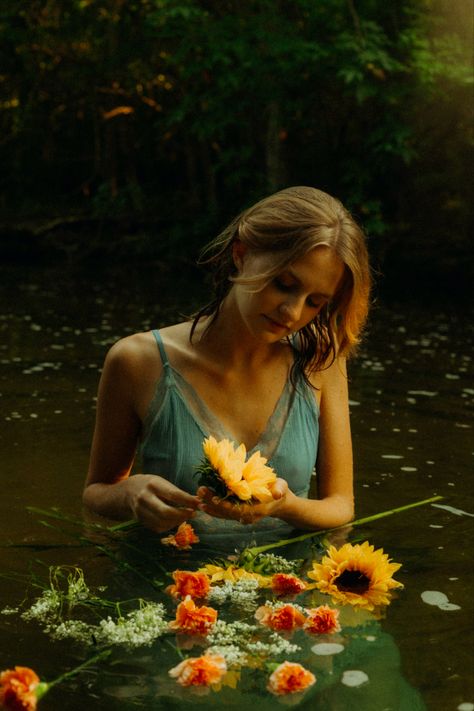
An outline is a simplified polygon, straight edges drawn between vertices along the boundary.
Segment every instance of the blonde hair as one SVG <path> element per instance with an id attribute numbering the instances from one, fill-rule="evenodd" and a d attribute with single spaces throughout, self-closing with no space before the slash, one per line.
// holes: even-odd
<path id="1" fill-rule="evenodd" d="M 320 369 L 334 360 L 337 354 L 348 355 L 353 352 L 359 341 L 367 317 L 371 282 L 368 254 L 363 232 L 341 202 L 326 193 L 311 187 L 292 187 L 280 191 L 260 201 L 237 216 L 220 235 L 203 250 L 200 263 L 209 265 L 214 271 L 214 299 L 196 314 L 192 332 L 202 316 L 211 316 L 211 323 L 216 317 L 221 303 L 234 283 L 265 284 L 289 265 L 317 246 L 326 246 L 332 249 L 345 265 L 345 277 L 340 288 L 328 306 L 309 324 L 300 331 L 298 352 L 305 351 L 297 364 L 303 371 Z M 273 254 L 272 266 L 265 272 L 249 279 L 239 277 L 233 261 L 232 246 L 238 239 L 250 250 L 257 254 Z"/>

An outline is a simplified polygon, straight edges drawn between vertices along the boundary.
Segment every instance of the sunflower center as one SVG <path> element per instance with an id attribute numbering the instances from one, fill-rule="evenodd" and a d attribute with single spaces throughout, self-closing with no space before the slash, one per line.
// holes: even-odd
<path id="1" fill-rule="evenodd" d="M 358 570 L 346 570 L 334 580 L 336 587 L 343 592 L 351 592 L 357 594 L 363 594 L 370 588 L 370 579 L 362 572 Z"/>

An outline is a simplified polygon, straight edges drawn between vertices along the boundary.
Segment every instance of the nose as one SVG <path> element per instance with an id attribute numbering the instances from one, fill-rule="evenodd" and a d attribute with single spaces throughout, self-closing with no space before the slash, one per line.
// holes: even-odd
<path id="1" fill-rule="evenodd" d="M 290 323 L 298 321 L 301 315 L 303 306 L 303 300 L 296 298 L 287 298 L 279 307 L 280 312 L 285 321 L 285 323 L 290 322 Z"/>

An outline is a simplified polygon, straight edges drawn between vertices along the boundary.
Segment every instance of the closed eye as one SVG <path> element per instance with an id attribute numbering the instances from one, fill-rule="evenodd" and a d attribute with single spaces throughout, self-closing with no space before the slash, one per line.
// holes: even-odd
<path id="1" fill-rule="evenodd" d="M 295 282 L 290 284 L 286 283 L 276 276 L 273 280 L 273 283 L 277 290 L 283 293 L 294 293 L 298 292 L 300 288 L 298 283 Z M 317 309 L 321 309 L 327 302 L 327 298 L 316 298 L 308 297 L 306 301 L 307 305 L 311 308 Z"/>

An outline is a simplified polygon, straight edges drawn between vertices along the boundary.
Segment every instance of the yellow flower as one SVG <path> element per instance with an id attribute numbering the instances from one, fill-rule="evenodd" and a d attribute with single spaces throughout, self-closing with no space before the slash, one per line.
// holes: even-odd
<path id="1" fill-rule="evenodd" d="M 243 467 L 242 476 L 247 483 L 251 493 L 251 497 L 263 503 L 271 501 L 273 497 L 269 488 L 276 480 L 276 476 L 274 471 L 271 467 L 267 466 L 267 459 L 257 451 L 250 457 Z"/>
<path id="2" fill-rule="evenodd" d="M 230 440 L 224 439 L 218 442 L 214 437 L 211 436 L 203 441 L 203 451 L 210 465 L 224 483 L 229 491 L 243 501 L 247 501 L 252 498 L 252 494 L 249 485 L 242 477 L 246 454 L 246 449 L 244 444 L 239 445 L 236 450 Z"/>
<path id="3" fill-rule="evenodd" d="M 212 564 L 206 564 L 204 567 L 200 568 L 198 572 L 206 573 L 209 577 L 212 583 L 216 583 L 225 581 L 229 581 L 233 583 L 241 579 L 253 579 L 257 581 L 260 587 L 271 587 L 271 577 L 264 576 L 235 566 L 231 564 L 225 567 Z"/>
<path id="4" fill-rule="evenodd" d="M 388 555 L 383 553 L 383 549 L 375 550 L 366 540 L 365 543 L 353 545 L 348 543 L 337 549 L 332 545 L 320 563 L 313 563 L 313 569 L 308 573 L 308 577 L 316 581 L 316 587 L 322 592 L 330 595 L 335 603 L 352 605 L 372 612 L 377 607 L 390 604 L 391 598 L 391 590 L 402 587 L 402 584 L 394 580 L 391 576 L 402 566 L 397 563 L 391 563 Z"/>
<path id="5" fill-rule="evenodd" d="M 245 445 L 241 444 L 237 449 L 234 449 L 233 443 L 227 439 L 217 441 L 214 437 L 210 436 L 203 441 L 203 450 L 212 468 L 216 470 L 221 475 L 226 472 L 229 467 L 238 471 L 239 463 L 241 470 L 245 462 L 246 450 Z"/>

